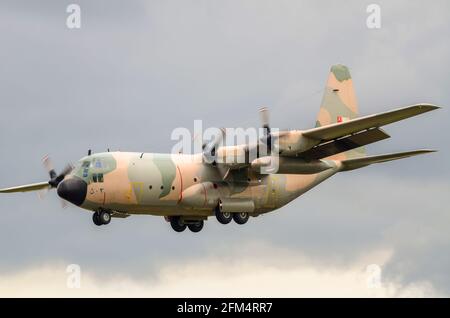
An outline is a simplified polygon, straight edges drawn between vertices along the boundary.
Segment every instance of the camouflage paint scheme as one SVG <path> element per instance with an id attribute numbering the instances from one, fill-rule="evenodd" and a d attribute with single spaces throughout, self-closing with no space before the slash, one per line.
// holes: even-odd
<path id="1" fill-rule="evenodd" d="M 86 200 L 80 207 L 93 211 L 101 208 L 128 214 L 146 214 L 166 216 L 174 215 L 193 216 L 214 216 L 214 209 L 220 197 L 226 196 L 235 199 L 250 199 L 254 201 L 255 207 L 253 215 L 270 212 L 283 206 L 338 172 L 341 166 L 340 160 L 365 155 L 362 147 L 333 156 L 325 161 L 334 168 L 314 174 L 297 175 L 293 174 L 258 174 L 248 168 L 231 171 L 225 181 L 216 167 L 202 163 L 196 155 L 113 152 L 95 154 L 82 159 L 73 174 L 83 179 L 88 185 Z M 320 110 L 317 118 L 316 127 L 336 123 L 339 116 L 352 120 L 359 115 L 351 77 L 347 67 L 335 64 L 331 69 Z M 195 208 L 186 203 L 186 190 L 195 185 L 201 185 L 200 191 L 191 194 L 206 203 L 202 206 L 200 201 Z M 104 183 L 92 183 L 92 175 L 96 173 L 104 173 Z M 89 174 L 83 178 L 82 162 L 89 162 Z M 102 168 L 96 168 L 96 162 L 101 162 Z"/>
<path id="2" fill-rule="evenodd" d="M 197 216 L 210 216 L 214 214 L 214 209 L 210 206 L 216 206 L 219 198 L 224 195 L 231 198 L 250 199 L 255 202 L 255 210 L 253 214 L 265 213 L 281 207 L 339 171 L 339 161 L 330 161 L 334 168 L 315 174 L 304 175 L 258 174 L 249 169 L 243 169 L 230 172 L 225 181 L 216 167 L 200 162 L 194 162 L 194 155 L 174 154 L 163 154 L 116 152 L 92 154 L 80 160 L 73 172 L 73 177 L 82 178 L 88 185 L 87 196 L 81 207 L 93 211 L 101 208 L 128 214 L 146 214 L 167 216 L 174 215 Z M 201 191 L 191 194 L 198 197 L 199 203 L 194 210 L 186 201 L 186 190 L 196 185 L 201 186 Z M 103 173 L 103 182 L 93 182 L 93 175 Z M 83 176 L 83 163 L 89 163 L 88 174 Z M 214 203 L 206 203 L 210 199 Z"/>
<path id="3" fill-rule="evenodd" d="M 324 95 L 321 103 L 321 107 L 316 122 L 316 127 L 324 126 L 335 123 L 336 123 L 340 117 L 343 121 L 358 118 L 359 112 L 356 97 L 350 73 L 346 66 L 338 64 L 332 66 L 325 89 Z M 363 156 L 365 155 L 365 151 L 364 147 L 360 147 L 348 152 L 335 155 L 332 159 L 343 160 Z"/>
<path id="4" fill-rule="evenodd" d="M 379 127 L 439 108 L 431 104 L 417 104 L 373 115 L 359 117 L 358 107 L 349 70 L 345 65 L 333 65 L 329 74 L 315 129 L 283 131 L 269 135 L 278 142 L 272 147 L 271 155 L 263 156 L 260 147 L 266 145 L 260 142 L 256 145 L 240 145 L 217 148 L 218 159 L 227 157 L 226 161 L 208 162 L 203 160 L 205 154 L 170 154 L 115 152 L 92 154 L 81 159 L 74 168 L 57 175 L 54 170 L 49 169 L 51 181 L 0 189 L 0 193 L 35 191 L 41 189 L 56 188 L 59 196 L 87 210 L 95 212 L 93 216 L 94 223 L 100 226 L 99 215 L 108 217 L 102 220 L 103 224 L 108 224 L 111 217 L 126 217 L 132 214 L 144 214 L 166 216 L 175 231 L 182 231 L 187 227 L 179 222 L 187 222 L 194 233 L 202 229 L 204 220 L 213 215 L 223 224 L 228 224 L 220 218 L 229 213 L 238 224 L 245 224 L 249 215 L 254 216 L 280 208 L 338 172 L 356 169 L 377 163 L 433 152 L 427 149 L 373 156 L 367 156 L 364 146 L 390 137 Z M 260 167 L 279 159 L 279 170 L 268 174 L 262 174 Z M 248 157 L 250 146 L 259 154 L 255 160 Z M 237 162 L 243 155 L 248 162 Z M 229 161 L 228 154 L 233 154 Z"/>

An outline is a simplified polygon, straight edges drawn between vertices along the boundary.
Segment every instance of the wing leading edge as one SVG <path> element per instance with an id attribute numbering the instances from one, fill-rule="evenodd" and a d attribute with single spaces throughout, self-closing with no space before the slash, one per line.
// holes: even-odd
<path id="1" fill-rule="evenodd" d="M 14 187 L 0 189 L 0 193 L 5 193 L 22 192 L 26 192 L 39 190 L 47 188 L 49 188 L 49 183 L 47 182 L 39 182 L 41 183 L 36 183 L 25 185 Z"/>
<path id="2" fill-rule="evenodd" d="M 302 133 L 305 137 L 317 140 L 321 140 L 321 142 L 329 141 L 338 138 L 372 128 L 376 128 L 427 112 L 440 108 L 438 106 L 430 104 L 417 104 L 382 113 L 360 117 L 340 123 L 336 123 L 307 130 Z"/>

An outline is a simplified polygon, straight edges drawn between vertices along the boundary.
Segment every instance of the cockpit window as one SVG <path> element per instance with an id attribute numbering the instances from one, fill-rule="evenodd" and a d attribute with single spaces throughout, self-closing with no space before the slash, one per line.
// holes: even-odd
<path id="1" fill-rule="evenodd" d="M 92 181 L 95 183 L 102 183 L 104 182 L 103 173 L 95 173 L 93 174 L 92 175 Z"/>
<path id="2" fill-rule="evenodd" d="M 83 170 L 82 173 L 83 178 L 86 178 L 88 175 L 90 163 L 90 161 L 84 161 L 81 166 Z"/>
<path id="3" fill-rule="evenodd" d="M 92 167 L 95 169 L 100 169 L 105 170 L 103 169 L 108 169 L 108 166 L 106 161 L 102 158 L 97 158 L 93 159 L 91 166 Z"/>

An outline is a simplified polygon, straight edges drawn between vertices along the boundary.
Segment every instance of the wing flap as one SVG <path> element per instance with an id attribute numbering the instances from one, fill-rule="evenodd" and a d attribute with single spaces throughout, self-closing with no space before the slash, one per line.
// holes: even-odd
<path id="1" fill-rule="evenodd" d="M 298 156 L 303 158 L 312 160 L 325 158 L 336 154 L 350 150 L 373 143 L 379 141 L 389 138 L 390 136 L 380 128 L 373 128 L 351 135 L 347 136 L 320 144 L 316 146 L 311 149 L 299 154 Z"/>
<path id="2" fill-rule="evenodd" d="M 364 130 L 382 126 L 402 120 L 411 117 L 430 111 L 440 108 L 438 106 L 430 104 L 418 104 L 405 107 L 382 113 L 361 117 L 343 122 L 328 125 L 307 130 L 303 132 L 303 136 L 314 139 L 324 141 L 328 141 Z"/>
<path id="3" fill-rule="evenodd" d="M 347 171 L 356 169 L 360 168 L 376 163 L 380 163 L 409 157 L 427 153 L 436 152 L 436 150 L 421 149 L 421 150 L 410 151 L 380 155 L 364 157 L 360 158 L 350 159 L 342 161 L 342 167 L 340 171 Z"/>
<path id="4" fill-rule="evenodd" d="M 41 183 L 37 183 L 8 188 L 0 189 L 0 193 L 7 193 L 22 192 L 26 192 L 39 190 L 44 189 L 49 187 L 49 183 L 47 182 L 39 182 Z"/>

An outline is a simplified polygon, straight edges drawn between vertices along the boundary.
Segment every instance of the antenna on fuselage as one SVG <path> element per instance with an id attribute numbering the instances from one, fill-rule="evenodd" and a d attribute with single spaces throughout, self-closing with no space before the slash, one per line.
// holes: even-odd
<path id="1" fill-rule="evenodd" d="M 88 156 L 90 156 L 92 152 L 90 148 L 88 151 Z"/>

